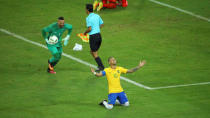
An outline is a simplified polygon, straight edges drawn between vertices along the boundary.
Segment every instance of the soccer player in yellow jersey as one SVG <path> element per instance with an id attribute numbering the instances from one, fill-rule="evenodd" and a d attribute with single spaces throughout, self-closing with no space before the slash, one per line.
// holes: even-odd
<path id="1" fill-rule="evenodd" d="M 126 73 L 132 73 L 136 71 L 142 67 L 143 67 L 146 62 L 145 60 L 141 62 L 141 60 L 138 66 L 132 69 L 126 69 L 122 67 L 120 67 L 116 65 L 117 63 L 116 59 L 113 57 L 109 57 L 108 61 L 110 66 L 110 67 L 104 69 L 104 71 L 101 71 L 98 73 L 97 74 L 93 68 L 91 68 L 92 73 L 96 76 L 99 77 L 104 76 L 106 75 L 108 82 L 109 93 L 108 98 L 108 102 L 105 100 L 100 103 L 100 105 L 104 105 L 106 109 L 112 109 L 115 102 L 120 104 L 124 106 L 129 106 L 129 102 L 124 91 L 123 90 L 120 83 L 120 77 L 121 73 L 125 74 Z"/>

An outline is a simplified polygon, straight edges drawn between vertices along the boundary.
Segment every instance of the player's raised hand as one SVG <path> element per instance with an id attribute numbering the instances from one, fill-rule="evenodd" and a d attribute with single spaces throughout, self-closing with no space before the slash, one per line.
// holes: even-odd
<path id="1" fill-rule="evenodd" d="M 143 67 L 144 65 L 145 63 L 146 65 L 146 61 L 144 60 L 139 62 L 139 67 Z"/>
<path id="2" fill-rule="evenodd" d="M 96 71 L 92 68 L 91 67 L 91 71 L 95 76 L 99 77 L 103 76 L 102 72 L 100 71 L 99 73 L 95 72 Z"/>

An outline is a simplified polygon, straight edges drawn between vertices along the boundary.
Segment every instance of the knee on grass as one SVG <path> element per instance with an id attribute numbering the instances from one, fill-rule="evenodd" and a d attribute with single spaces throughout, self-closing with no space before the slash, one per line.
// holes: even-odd
<path id="1" fill-rule="evenodd" d="M 128 107 L 130 105 L 129 102 L 125 102 L 125 103 L 121 105 Z"/>
<path id="2" fill-rule="evenodd" d="M 109 104 L 105 107 L 110 110 L 113 108 L 113 105 L 109 105 Z"/>
<path id="3" fill-rule="evenodd" d="M 103 101 L 103 103 L 106 109 L 107 109 L 111 110 L 113 107 L 113 105 L 111 104 L 109 104 L 105 101 Z"/>

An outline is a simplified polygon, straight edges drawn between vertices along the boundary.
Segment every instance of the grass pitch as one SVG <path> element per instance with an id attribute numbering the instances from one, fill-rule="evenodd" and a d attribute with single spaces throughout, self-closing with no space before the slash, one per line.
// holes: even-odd
<path id="1" fill-rule="evenodd" d="M 147 90 L 123 81 L 121 83 L 126 93 L 131 104 L 129 108 L 117 106 L 110 111 L 98 105 L 99 102 L 108 97 L 106 77 L 98 78 L 93 76 L 88 67 L 63 56 L 56 68 L 57 75 L 46 74 L 47 60 L 51 56 L 48 50 L 41 48 L 0 32 L 0 52 L 1 56 L 0 61 L 0 117 L 3 118 L 102 118 L 135 118 L 139 117 L 144 118 L 210 118 L 210 104 L 209 85 L 192 86 L 155 90 Z M 119 65 L 128 68 L 136 66 L 140 59 L 147 59 L 147 65 L 140 70 L 132 74 L 124 75 L 124 76 L 149 87 L 155 87 L 206 82 L 210 82 L 210 39 L 210 23 L 172 9 L 152 3 L 147 0 L 128 0 L 129 4 L 127 8 L 119 8 L 111 10 L 105 9 L 99 13 L 104 21 L 105 26 L 102 30 L 103 43 L 100 51 L 100 55 L 105 65 L 108 66 L 107 59 L 110 55 L 116 57 Z M 0 0 L 0 28 L 8 30 L 38 43 L 45 44 L 40 32 L 43 27 L 55 22 L 58 16 L 64 16 L 66 22 L 73 25 L 73 30 L 68 47 L 64 47 L 64 52 L 95 65 L 95 62 L 89 53 L 89 45 L 81 41 L 75 34 L 82 33 L 86 29 L 85 24 L 85 19 L 87 15 L 85 12 L 85 3 L 92 3 L 92 0 L 14 0 Z M 160 1 L 192 12 L 203 16 L 209 18 L 209 0 L 198 1 L 186 0 L 185 1 L 179 0 L 174 1 L 168 0 L 160 0 Z M 83 45 L 83 51 L 75 53 L 72 49 L 75 43 L 79 43 Z"/>

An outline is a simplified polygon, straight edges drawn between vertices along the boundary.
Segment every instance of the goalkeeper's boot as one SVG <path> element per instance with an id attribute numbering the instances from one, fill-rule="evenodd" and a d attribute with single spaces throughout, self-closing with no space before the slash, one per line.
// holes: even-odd
<path id="1" fill-rule="evenodd" d="M 48 71 L 47 69 L 48 73 L 55 74 L 57 73 L 54 71 L 54 68 L 50 62 L 48 60 Z"/>
<path id="2" fill-rule="evenodd" d="M 93 4 L 93 10 L 96 10 L 97 6 L 99 5 L 97 0 L 95 0 Z"/>
<path id="3" fill-rule="evenodd" d="M 103 101 L 105 101 L 107 102 L 107 100 L 103 100 L 102 102 L 99 103 L 99 105 L 104 106 Z"/>
<path id="4" fill-rule="evenodd" d="M 101 10 L 103 7 L 103 2 L 100 2 L 98 8 L 97 7 L 97 12 Z"/>
<path id="5" fill-rule="evenodd" d="M 50 69 L 49 73 L 54 74 L 56 74 L 56 72 L 51 70 Z"/>
<path id="6" fill-rule="evenodd" d="M 51 64 L 49 64 L 48 71 L 48 73 L 55 74 L 57 73 L 55 72 L 53 66 L 52 68 Z"/>

